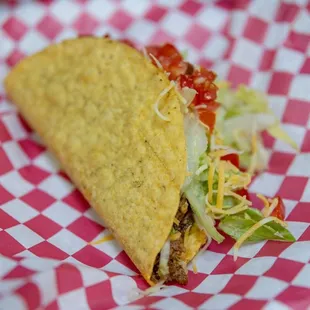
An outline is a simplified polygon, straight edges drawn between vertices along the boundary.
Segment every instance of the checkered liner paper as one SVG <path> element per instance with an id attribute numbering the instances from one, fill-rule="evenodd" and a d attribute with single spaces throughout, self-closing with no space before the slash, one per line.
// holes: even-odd
<path id="1" fill-rule="evenodd" d="M 197 261 L 198 275 L 189 270 L 189 283 L 185 287 L 173 285 L 150 296 L 140 298 L 137 289 L 146 289 L 147 285 L 127 256 L 113 239 L 95 246 L 89 243 L 109 234 L 104 225 L 59 167 L 57 162 L 20 117 L 6 98 L 2 83 L 0 87 L 0 254 L 0 309 L 144 309 L 194 309 L 305 309 L 310 306 L 310 59 L 310 3 L 306 0 L 284 1 L 277 0 L 261 1 L 235 0 L 215 1 L 169 0 L 157 1 L 137 0 L 111 1 L 107 0 L 81 1 L 0 1 L 0 76 L 1 82 L 13 65 L 26 55 L 30 55 L 51 43 L 82 34 L 102 35 L 109 33 L 115 38 L 128 38 L 140 46 L 150 43 L 174 42 L 181 51 L 187 50 L 189 60 L 213 69 L 223 78 L 230 80 L 234 85 L 244 83 L 269 94 L 271 106 L 287 131 L 299 145 L 301 151 L 297 154 L 289 147 L 266 136 L 265 143 L 271 151 L 269 169 L 254 180 L 250 189 L 268 196 L 281 195 L 284 199 L 289 228 L 298 241 L 294 243 L 262 242 L 242 247 L 239 259 L 234 263 L 231 250 L 233 243 L 230 239 L 218 246 L 215 242 Z"/>

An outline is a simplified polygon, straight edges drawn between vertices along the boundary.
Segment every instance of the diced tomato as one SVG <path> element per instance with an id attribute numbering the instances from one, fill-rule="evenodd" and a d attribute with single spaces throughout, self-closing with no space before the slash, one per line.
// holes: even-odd
<path id="1" fill-rule="evenodd" d="M 236 191 L 237 194 L 243 197 L 244 196 L 246 196 L 246 199 L 249 200 L 250 200 L 249 194 L 247 190 L 245 189 L 240 189 Z"/>
<path id="2" fill-rule="evenodd" d="M 239 168 L 239 155 L 237 154 L 229 154 L 224 156 L 223 157 L 222 155 L 221 160 L 225 160 L 230 162 L 235 166 L 238 168 Z"/>
<path id="3" fill-rule="evenodd" d="M 199 109 L 198 111 L 199 117 L 201 122 L 209 127 L 210 133 L 212 133 L 215 125 L 216 118 L 216 114 L 214 111 L 207 109 Z"/>
<path id="4" fill-rule="evenodd" d="M 285 216 L 285 209 L 283 201 L 281 197 L 278 196 L 274 197 L 278 199 L 278 203 L 276 207 L 271 214 L 271 216 L 277 217 L 278 219 L 283 220 L 284 220 Z"/>

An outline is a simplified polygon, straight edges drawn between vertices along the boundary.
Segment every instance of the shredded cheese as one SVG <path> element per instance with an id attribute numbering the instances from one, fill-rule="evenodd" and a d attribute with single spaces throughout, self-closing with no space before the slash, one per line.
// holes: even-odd
<path id="1" fill-rule="evenodd" d="M 248 207 L 249 206 L 245 203 L 246 199 L 243 199 L 239 204 L 233 207 L 225 208 L 221 209 L 213 206 L 208 202 L 206 202 L 207 206 L 208 209 L 212 212 L 218 214 L 226 215 L 230 215 L 238 213 L 247 209 Z"/>
<path id="2" fill-rule="evenodd" d="M 255 224 L 238 239 L 233 248 L 234 252 L 234 260 L 235 262 L 238 256 L 238 251 L 241 245 L 258 229 L 264 225 L 272 221 L 273 221 L 285 227 L 288 225 L 284 222 L 275 217 L 271 217 L 273 216 L 269 217 L 268 217 L 261 220 Z"/>
<path id="3" fill-rule="evenodd" d="M 210 245 L 212 241 L 212 239 L 208 234 L 207 237 L 207 242 L 200 250 L 193 259 L 192 261 L 193 271 L 195 274 L 198 273 L 197 262 L 198 257 L 207 250 Z"/>
<path id="4" fill-rule="evenodd" d="M 267 198 L 263 195 L 261 194 L 257 194 L 256 196 L 263 202 L 264 206 L 264 208 L 269 208 L 269 202 Z"/>
<path id="5" fill-rule="evenodd" d="M 274 210 L 277 206 L 279 202 L 278 198 L 274 198 L 272 201 L 272 202 L 267 208 L 265 207 L 262 211 L 262 215 L 263 213 L 264 217 L 266 217 L 270 216 Z"/>
<path id="6" fill-rule="evenodd" d="M 231 191 L 227 191 L 226 193 L 225 191 L 225 195 L 231 196 L 236 198 L 242 201 L 243 201 L 250 206 L 252 205 L 252 202 L 246 199 L 246 196 L 242 196 L 236 193 Z"/>
<path id="7" fill-rule="evenodd" d="M 181 237 L 181 233 L 180 232 L 176 232 L 176 233 L 171 234 L 169 238 L 172 242 L 173 241 L 177 240 Z"/>
<path id="8" fill-rule="evenodd" d="M 218 187 L 217 198 L 217 202 L 216 207 L 220 209 L 223 207 L 224 191 L 225 176 L 224 173 L 224 166 L 222 163 L 222 161 L 221 160 L 219 164 L 218 179 Z"/>
<path id="9" fill-rule="evenodd" d="M 159 69 L 163 70 L 163 68 L 160 62 L 159 61 L 153 54 L 149 53 L 149 56 L 153 59 L 156 64 L 156 65 Z"/>
<path id="10" fill-rule="evenodd" d="M 213 180 L 215 171 L 215 167 L 214 163 L 210 163 L 210 166 L 208 176 L 208 189 L 209 191 L 207 196 L 207 200 L 211 203 L 212 203 L 213 187 Z"/>
<path id="11" fill-rule="evenodd" d="M 195 173 L 197 176 L 201 174 L 201 173 L 207 169 L 208 169 L 209 165 L 207 164 L 205 164 L 203 165 L 197 169 L 197 171 Z"/>
<path id="12" fill-rule="evenodd" d="M 174 218 L 173 222 L 177 225 L 181 224 L 180 223 L 180 221 L 176 218 Z"/>
<path id="13" fill-rule="evenodd" d="M 90 242 L 89 244 L 92 245 L 96 245 L 101 244 L 105 242 L 110 241 L 114 239 L 113 235 L 109 234 L 98 240 Z"/>
<path id="14" fill-rule="evenodd" d="M 173 81 L 171 81 L 169 86 L 162 91 L 161 92 L 158 97 L 154 105 L 154 110 L 157 115 L 163 120 L 166 121 L 170 121 L 170 119 L 166 116 L 163 115 L 159 110 L 159 105 L 160 101 L 175 85 Z"/>

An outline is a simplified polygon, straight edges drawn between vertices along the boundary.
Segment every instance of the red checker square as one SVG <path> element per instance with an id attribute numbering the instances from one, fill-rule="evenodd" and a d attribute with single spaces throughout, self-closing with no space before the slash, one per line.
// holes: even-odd
<path id="1" fill-rule="evenodd" d="M 197 24 L 193 24 L 190 28 L 184 38 L 196 48 L 199 49 L 201 49 L 208 40 L 208 39 L 210 36 L 210 32 L 205 28 Z"/>
<path id="2" fill-rule="evenodd" d="M 0 121 L 0 142 L 3 142 L 8 141 L 12 139 L 11 136 L 7 130 L 3 122 Z"/>
<path id="3" fill-rule="evenodd" d="M 1 239 L 0 246 L 0 254 L 6 256 L 12 256 L 25 250 L 25 248 L 14 238 L 5 231 L 0 231 L 0 241 Z"/>
<path id="4" fill-rule="evenodd" d="M 263 275 L 279 279 L 288 282 L 292 281 L 305 264 L 298 262 L 281 258 L 277 258 L 277 259 L 270 269 Z"/>
<path id="5" fill-rule="evenodd" d="M 283 198 L 294 200 L 300 200 L 300 197 L 301 198 L 307 183 L 308 179 L 307 177 L 289 176 L 287 176 L 284 180 L 277 194 L 278 195 Z"/>
<path id="6" fill-rule="evenodd" d="M 120 263 L 122 264 L 133 271 L 139 274 L 140 273 L 136 267 L 128 256 L 125 252 L 126 251 L 121 251 L 115 259 Z"/>
<path id="7" fill-rule="evenodd" d="M 73 27 L 77 30 L 79 34 L 89 34 L 93 33 L 94 29 L 99 25 L 99 23 L 96 19 L 96 18 L 86 13 L 82 13 L 73 24 Z"/>
<path id="8" fill-rule="evenodd" d="M 221 233 L 225 238 L 225 240 L 220 244 L 219 244 L 216 242 L 211 242 L 211 243 L 208 249 L 209 250 L 217 253 L 226 254 L 230 251 L 234 244 L 234 241 L 227 235 L 221 231 Z"/>
<path id="9" fill-rule="evenodd" d="M 233 276 L 221 292 L 221 293 L 232 294 L 245 295 L 254 285 L 257 280 L 257 276 L 243 275 L 233 275 Z"/>
<path id="10" fill-rule="evenodd" d="M 270 135 L 269 135 L 267 131 L 263 131 L 262 134 L 263 144 L 264 142 L 265 147 L 269 148 L 273 148 L 274 145 L 276 140 L 275 139 L 275 138 Z"/>
<path id="11" fill-rule="evenodd" d="M 62 227 L 53 221 L 41 214 L 39 214 L 39 215 L 25 223 L 23 224 L 32 230 L 45 239 L 47 239 L 51 237 L 62 229 Z"/>
<path id="12" fill-rule="evenodd" d="M 38 1 L 46 5 L 51 5 L 49 4 L 53 3 L 54 0 L 40 0 Z"/>
<path id="13" fill-rule="evenodd" d="M 186 293 L 175 296 L 175 298 L 190 306 L 190 307 L 197 308 L 202 304 L 208 300 L 212 295 L 208 294 L 203 294 L 191 292 L 186 292 Z"/>
<path id="14" fill-rule="evenodd" d="M 55 199 L 46 193 L 38 189 L 34 189 L 34 190 L 27 194 L 21 197 L 20 199 L 28 204 L 32 207 L 36 209 L 41 212 L 42 211 L 52 204 L 55 200 Z"/>
<path id="15" fill-rule="evenodd" d="M 93 221 L 84 216 L 79 218 L 67 227 L 67 229 L 84 240 L 88 242 L 89 242 L 95 238 L 99 234 L 104 230 L 104 227 Z"/>
<path id="16" fill-rule="evenodd" d="M 286 40 L 284 43 L 284 46 L 290 48 L 297 50 L 301 52 L 306 53 L 307 49 L 309 45 L 310 35 L 293 31 L 291 31 Z"/>
<path id="17" fill-rule="evenodd" d="M 293 78 L 293 75 L 289 73 L 283 72 L 275 72 L 272 76 L 271 81 L 269 87 L 269 91 L 268 89 L 269 94 L 278 95 L 285 95 L 288 93 L 291 82 Z"/>
<path id="18" fill-rule="evenodd" d="M 309 303 L 310 305 L 309 299 L 310 293 L 310 289 L 308 288 L 299 287 L 291 285 L 283 292 L 276 297 L 276 300 L 278 300 L 282 302 L 287 306 L 292 308 L 293 309 L 308 309 Z"/>
<path id="19" fill-rule="evenodd" d="M 163 44 L 167 42 L 173 43 L 175 40 L 176 39 L 172 36 L 171 36 L 161 29 L 159 29 L 150 39 L 150 43 L 151 41 L 153 45 L 159 44 Z"/>
<path id="20" fill-rule="evenodd" d="M 286 174 L 287 171 L 295 156 L 294 154 L 287 153 L 283 153 L 275 151 L 275 152 L 272 153 L 269 163 L 269 169 L 268 171 L 272 173 L 282 174 Z"/>
<path id="21" fill-rule="evenodd" d="M 46 241 L 44 241 L 28 249 L 30 251 L 34 254 L 39 257 L 44 257 L 53 259 L 62 260 L 66 259 L 69 255 L 60 249 Z"/>
<path id="22" fill-rule="evenodd" d="M 234 9 L 239 9 L 243 10 L 247 9 L 248 6 L 251 1 L 252 0 L 234 0 L 236 1 L 232 1 L 234 5 L 234 7 L 233 5 Z M 226 1 L 227 3 L 227 0 Z"/>
<path id="23" fill-rule="evenodd" d="M 57 267 L 56 270 L 56 274 L 58 290 L 59 294 L 63 294 L 78 288 L 83 287 L 83 282 L 82 277 L 80 272 L 74 265 L 67 263 L 63 263 L 63 264 Z"/>
<path id="24" fill-rule="evenodd" d="M 262 248 L 256 255 L 256 257 L 260 257 L 271 256 L 278 257 L 286 248 L 290 246 L 290 243 L 282 242 L 270 241 L 266 243 Z"/>
<path id="25" fill-rule="evenodd" d="M 17 221 L 12 217 L 4 211 L 1 208 L 0 211 L 0 228 L 5 229 L 7 229 L 14 226 L 19 224 L 19 222 Z"/>
<path id="26" fill-rule="evenodd" d="M 33 274 L 37 272 L 32 270 L 31 270 L 20 265 L 18 265 L 11 271 L 2 278 L 4 279 L 8 279 L 21 278 L 25 278 L 32 275 Z"/>
<path id="27" fill-rule="evenodd" d="M 310 104 L 307 102 L 299 100 L 289 100 L 285 110 L 285 112 L 283 116 L 283 122 L 285 122 L 295 124 L 302 126 L 306 126 L 309 118 L 310 112 Z"/>
<path id="28" fill-rule="evenodd" d="M 300 73 L 310 74 L 310 58 L 306 58 L 304 63 L 300 71 Z"/>
<path id="29" fill-rule="evenodd" d="M 57 300 L 54 301 L 46 306 L 45 306 L 44 310 L 59 310 L 59 306 L 57 302 Z"/>
<path id="30" fill-rule="evenodd" d="M 19 114 L 17 114 L 17 117 L 20 123 L 20 124 L 26 132 L 31 133 L 33 131 L 29 125 L 23 117 Z"/>
<path id="31" fill-rule="evenodd" d="M 237 261 L 235 261 L 233 260 L 233 256 L 229 255 L 226 255 L 220 263 L 212 272 L 212 274 L 233 274 L 246 263 L 250 260 L 248 258 L 238 257 Z"/>
<path id="32" fill-rule="evenodd" d="M 310 207 L 310 202 L 299 202 L 288 216 L 287 220 L 291 221 L 308 222 L 310 223 L 310 211 L 309 213 Z"/>
<path id="33" fill-rule="evenodd" d="M 268 24 L 264 21 L 256 17 L 250 16 L 248 19 L 243 35 L 247 38 L 253 41 L 258 43 L 262 43 L 265 37 L 266 32 L 268 27 Z"/>
<path id="34" fill-rule="evenodd" d="M 249 82 L 251 77 L 251 72 L 247 70 L 235 65 L 231 65 L 231 67 L 228 76 L 228 80 L 231 81 L 232 85 L 232 87 L 236 87 L 240 84 L 245 84 L 246 86 Z"/>
<path id="35" fill-rule="evenodd" d="M 24 167 L 19 170 L 19 174 L 26 180 L 31 183 L 35 185 L 39 184 L 41 182 L 50 175 L 49 173 L 36 166 L 35 166 L 29 165 L 31 166 L 26 166 Z"/>
<path id="36" fill-rule="evenodd" d="M 62 31 L 63 27 L 53 16 L 47 15 L 49 16 L 44 16 L 41 21 L 37 24 L 37 28 L 41 34 L 45 35 L 48 39 L 52 40 Z"/>
<path id="37" fill-rule="evenodd" d="M 21 21 L 17 18 L 13 16 L 14 17 L 9 17 L 6 21 L 2 26 L 2 28 L 7 34 L 9 36 L 12 38 L 17 41 L 21 39 L 27 31 L 27 26 Z"/>
<path id="38" fill-rule="evenodd" d="M 205 68 L 210 69 L 211 69 L 213 62 L 208 60 L 209 59 L 201 58 L 198 62 L 199 65 Z"/>
<path id="39" fill-rule="evenodd" d="M 310 226 L 309 226 L 300 237 L 298 240 L 301 241 L 309 241 L 310 239 Z"/>
<path id="40" fill-rule="evenodd" d="M 75 209 L 83 213 L 84 212 L 90 208 L 89 204 L 78 190 L 74 190 L 71 194 L 64 198 L 63 201 Z"/>
<path id="41" fill-rule="evenodd" d="M 310 130 L 307 130 L 306 135 L 305 135 L 301 149 L 302 152 L 310 152 Z"/>
<path id="42" fill-rule="evenodd" d="M 66 180 L 70 182 L 71 182 L 71 180 L 69 176 L 64 172 L 63 171 L 59 171 L 57 174 Z"/>
<path id="43" fill-rule="evenodd" d="M 112 291 L 111 284 L 109 280 L 107 280 L 85 288 L 85 290 L 89 307 L 94 310 L 98 310 L 103 308 L 102 306 L 104 303 L 104 308 L 107 309 L 111 309 L 116 307 L 117 305 L 114 300 L 113 297 Z"/>
<path id="44" fill-rule="evenodd" d="M 0 175 L 2 175 L 12 170 L 13 168 L 13 167 L 5 152 L 1 147 L 0 149 Z"/>
<path id="45" fill-rule="evenodd" d="M 199 1 L 187 0 L 180 6 L 180 8 L 183 12 L 187 13 L 192 16 L 196 15 L 196 13 L 200 10 L 203 5 L 204 4 L 197 2 Z"/>
<path id="46" fill-rule="evenodd" d="M 118 10 L 110 17 L 109 22 L 111 25 L 121 31 L 123 31 L 127 29 L 130 25 L 132 23 L 133 19 L 127 12 L 122 10 Z"/>
<path id="47" fill-rule="evenodd" d="M 228 37 L 229 41 L 229 44 L 227 49 L 226 50 L 224 56 L 223 54 L 223 59 L 230 59 L 231 55 L 232 55 L 232 51 L 234 50 L 236 40 Z M 226 35 L 229 36 L 229 34 Z"/>
<path id="48" fill-rule="evenodd" d="M 188 290 L 192 290 L 196 288 L 199 285 L 206 279 L 208 275 L 203 273 L 199 273 L 195 274 L 191 271 L 189 269 L 188 274 L 188 281 L 187 285 L 183 286 L 178 284 L 175 284 L 175 285 Z"/>
<path id="49" fill-rule="evenodd" d="M 155 22 L 157 22 L 162 19 L 167 12 L 167 9 L 164 8 L 156 5 L 152 5 L 154 6 L 151 6 L 150 10 L 145 14 L 145 18 L 151 20 Z"/>
<path id="50" fill-rule="evenodd" d="M 265 301 L 261 300 L 248 299 L 244 298 L 245 299 L 242 299 L 229 308 L 231 310 L 241 310 L 239 309 L 245 310 L 249 309 L 254 310 L 259 310 L 263 309 L 263 306 L 267 303 L 266 299 Z"/>
<path id="51" fill-rule="evenodd" d="M 89 245 L 83 248 L 72 256 L 79 261 L 85 264 L 96 268 L 100 268 L 103 267 L 109 263 L 112 259 L 112 258 L 103 252 L 99 250 L 94 247 Z"/>
<path id="52" fill-rule="evenodd" d="M 14 197 L 14 196 L 7 191 L 7 190 L 0 185 L 0 205 L 5 203 L 15 198 Z M 0 161 L 1 163 L 1 159 Z"/>
<path id="53" fill-rule="evenodd" d="M 28 307 L 28 309 L 38 309 L 41 303 L 41 294 L 40 290 L 37 285 L 31 282 L 29 282 L 27 283 L 15 291 L 15 293 L 21 296 L 26 303 Z"/>
<path id="54" fill-rule="evenodd" d="M 265 50 L 263 53 L 259 67 L 259 70 L 262 71 L 267 71 L 271 69 L 273 65 L 276 52 L 275 50 Z"/>
<path id="55" fill-rule="evenodd" d="M 9 67 L 13 67 L 14 66 L 21 60 L 25 57 L 25 54 L 24 54 L 17 49 L 14 49 L 6 59 L 6 63 Z"/>
<path id="56" fill-rule="evenodd" d="M 297 4 L 290 3 L 286 3 L 283 1 L 281 1 L 275 19 L 275 21 L 280 22 L 292 22 L 295 18 L 298 12 L 299 12 L 299 8 Z"/>
<path id="57" fill-rule="evenodd" d="M 132 304 L 141 306 L 145 306 L 145 307 L 150 305 L 163 299 L 164 299 L 164 297 L 156 296 L 146 296 L 133 302 Z M 146 309 L 152 309 L 148 307 L 147 307 Z M 192 294 L 194 293 L 189 293 Z M 205 295 L 204 293 L 203 295 Z"/>
<path id="58" fill-rule="evenodd" d="M 33 159 L 42 153 L 45 149 L 45 147 L 30 139 L 26 139 L 18 141 L 19 144 L 23 150 L 27 155 L 30 159 Z"/>

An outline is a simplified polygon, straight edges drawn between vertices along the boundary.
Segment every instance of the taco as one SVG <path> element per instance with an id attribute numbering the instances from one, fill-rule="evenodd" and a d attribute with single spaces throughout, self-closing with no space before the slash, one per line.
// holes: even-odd
<path id="1" fill-rule="evenodd" d="M 187 284 L 187 265 L 205 244 L 209 245 L 211 238 L 220 243 L 225 239 L 216 227 L 216 220 L 220 220 L 220 228 L 237 240 L 236 249 L 245 241 L 257 241 L 265 239 L 292 241 L 292 237 L 275 214 L 281 202 L 279 197 L 267 202 L 265 214 L 253 211 L 245 190 L 251 179 L 249 174 L 238 169 L 238 152 L 221 144 L 221 138 L 214 128 L 218 104 L 216 100 L 217 89 L 214 72 L 187 63 L 178 51 L 170 44 L 159 47 L 150 46 L 141 52 L 125 43 L 106 38 L 82 37 L 50 46 L 42 51 L 21 61 L 12 71 L 5 80 L 6 91 L 25 119 L 40 136 L 75 184 L 108 227 L 147 281 L 151 284 L 175 281 L 181 284 Z M 238 227 L 247 220 L 247 226 Z"/>

